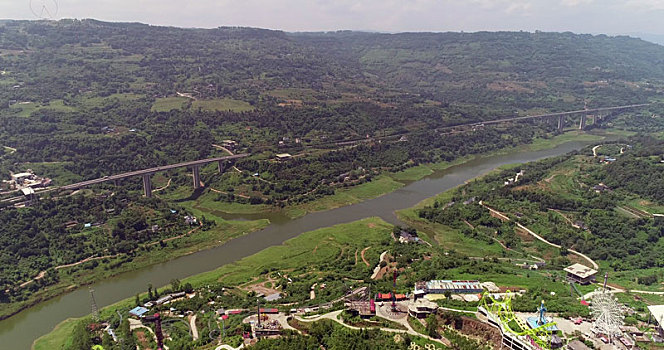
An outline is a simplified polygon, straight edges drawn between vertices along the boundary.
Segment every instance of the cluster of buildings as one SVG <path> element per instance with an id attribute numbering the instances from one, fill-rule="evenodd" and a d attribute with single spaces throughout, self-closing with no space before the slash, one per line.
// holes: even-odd
<path id="1" fill-rule="evenodd" d="M 517 183 L 519 180 L 524 174 L 523 170 L 522 170 L 517 173 L 516 173 L 515 177 L 511 178 L 508 178 L 504 183 L 505 186 L 511 185 Z"/>
<path id="2" fill-rule="evenodd" d="M 17 190 L 21 190 L 31 188 L 40 188 L 47 187 L 51 185 L 52 181 L 51 179 L 38 176 L 33 173 L 29 168 L 26 172 L 11 174 L 11 181 L 3 180 L 3 182 L 7 184 L 10 189 Z"/>

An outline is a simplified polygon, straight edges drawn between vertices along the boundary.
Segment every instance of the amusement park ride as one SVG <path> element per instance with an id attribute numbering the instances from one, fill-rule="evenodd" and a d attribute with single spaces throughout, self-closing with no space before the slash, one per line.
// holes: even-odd
<path id="1" fill-rule="evenodd" d="M 495 300 L 489 293 L 485 293 L 480 303 L 480 311 L 486 314 L 487 318 L 495 325 L 500 328 L 504 336 L 507 333 L 516 337 L 525 346 L 537 350 L 547 350 L 551 349 L 552 335 L 557 329 L 556 324 L 547 320 L 543 315 L 546 311 L 543 300 L 538 310 L 540 315 L 527 319 L 530 326 L 513 312 L 511 302 L 513 295 L 509 290 L 505 295 L 502 300 Z"/>

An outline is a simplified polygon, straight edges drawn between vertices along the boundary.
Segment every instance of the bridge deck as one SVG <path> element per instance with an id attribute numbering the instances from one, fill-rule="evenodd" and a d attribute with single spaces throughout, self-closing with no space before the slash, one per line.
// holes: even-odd
<path id="1" fill-rule="evenodd" d="M 59 187 L 60 190 L 70 190 L 104 182 L 118 180 L 130 177 L 139 176 L 156 173 L 156 172 L 169 170 L 178 168 L 202 165 L 220 161 L 242 158 L 249 156 L 249 154 L 236 154 L 238 155 L 233 155 L 186 162 L 162 166 L 156 167 L 135 171 L 123 173 L 85 181 Z"/>

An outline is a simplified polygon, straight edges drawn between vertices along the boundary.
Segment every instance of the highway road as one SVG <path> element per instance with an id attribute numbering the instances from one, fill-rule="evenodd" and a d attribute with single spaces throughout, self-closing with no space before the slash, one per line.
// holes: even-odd
<path id="1" fill-rule="evenodd" d="M 439 130 L 457 127 L 462 126 L 471 126 L 475 125 L 488 124 L 496 124 L 506 122 L 523 120 L 539 118 L 556 117 L 584 113 L 588 113 L 603 112 L 627 109 L 649 106 L 651 104 L 637 104 L 600 108 L 590 109 L 586 109 L 571 111 L 563 112 L 551 113 L 536 115 L 532 115 L 517 117 L 498 119 L 479 122 L 476 122 L 441 128 L 437 129 Z"/>
<path id="2" fill-rule="evenodd" d="M 151 168 L 135 171 L 118 174 L 90 180 L 63 186 L 56 188 L 59 190 L 70 190 L 77 189 L 91 185 L 102 183 L 104 182 L 118 180 L 130 177 L 139 176 L 184 167 L 199 166 L 214 162 L 243 158 L 248 156 L 251 154 L 239 154 L 233 155 L 186 162 Z"/>

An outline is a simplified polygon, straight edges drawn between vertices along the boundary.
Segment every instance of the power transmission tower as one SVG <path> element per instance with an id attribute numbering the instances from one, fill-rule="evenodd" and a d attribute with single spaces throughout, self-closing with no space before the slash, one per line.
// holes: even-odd
<path id="1" fill-rule="evenodd" d="M 90 294 L 91 306 L 91 312 L 94 320 L 97 322 L 99 321 L 99 315 L 98 308 L 94 295 L 94 291 L 90 286 L 89 290 Z"/>

